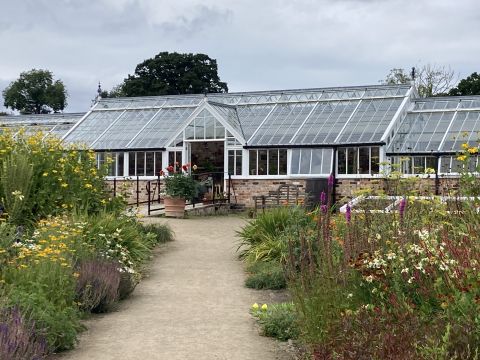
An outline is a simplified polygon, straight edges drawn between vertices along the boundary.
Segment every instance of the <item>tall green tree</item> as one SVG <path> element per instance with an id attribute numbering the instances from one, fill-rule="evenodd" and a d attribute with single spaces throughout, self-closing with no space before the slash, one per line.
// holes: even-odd
<path id="1" fill-rule="evenodd" d="M 52 71 L 38 69 L 33 69 L 29 71 L 22 72 L 17 80 L 12 82 L 3 90 L 4 106 L 20 111 L 23 114 L 38 114 L 62 111 L 67 106 L 67 92 L 65 86 L 61 80 L 54 81 Z"/>
<path id="2" fill-rule="evenodd" d="M 457 86 L 453 88 L 449 91 L 449 95 L 463 95 L 461 96 L 470 95 L 480 95 L 480 76 L 477 72 L 471 73 L 471 75 L 464 79 L 460 80 Z"/>
<path id="3" fill-rule="evenodd" d="M 197 94 L 206 92 L 213 93 L 228 92 L 228 88 L 226 82 L 221 82 L 218 73 L 217 61 L 204 54 L 180 53 L 161 52 L 152 58 L 148 59 L 137 65 L 134 74 L 128 76 L 120 86 L 108 94 L 108 96 L 140 96 L 163 95 L 190 94 Z"/>

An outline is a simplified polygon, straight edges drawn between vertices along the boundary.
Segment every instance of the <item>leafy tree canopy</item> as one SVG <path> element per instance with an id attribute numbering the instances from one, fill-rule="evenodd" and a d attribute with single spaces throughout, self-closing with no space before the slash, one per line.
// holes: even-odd
<path id="1" fill-rule="evenodd" d="M 227 84 L 219 80 L 217 63 L 215 59 L 211 59 L 208 55 L 187 53 L 189 54 L 162 52 L 154 57 L 146 60 L 136 66 L 135 73 L 128 76 L 120 86 L 115 88 L 110 92 L 102 94 L 109 97 L 126 96 L 141 96 L 164 95 L 189 94 L 197 94 L 207 92 L 211 93 L 228 92 Z"/>
<path id="2" fill-rule="evenodd" d="M 12 82 L 3 90 L 4 106 L 20 111 L 23 114 L 38 114 L 62 111 L 67 106 L 67 91 L 62 81 L 58 80 L 54 81 L 52 72 L 45 70 L 40 70 L 33 69 L 29 71 L 22 72 L 17 80 Z"/>
<path id="3" fill-rule="evenodd" d="M 480 95 L 480 76 L 477 72 L 471 73 L 471 75 L 464 79 L 460 80 L 457 86 L 453 88 L 449 91 L 449 95 L 463 95 L 461 96 L 470 95 Z"/>

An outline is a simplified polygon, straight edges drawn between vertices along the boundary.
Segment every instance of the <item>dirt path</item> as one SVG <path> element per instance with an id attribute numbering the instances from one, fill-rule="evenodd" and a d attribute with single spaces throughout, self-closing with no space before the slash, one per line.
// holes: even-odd
<path id="1" fill-rule="evenodd" d="M 250 305 L 259 299 L 260 294 L 243 286 L 244 276 L 242 265 L 235 257 L 236 244 L 234 233 L 245 221 L 237 217 L 206 217 L 181 220 L 146 219 L 151 222 L 169 223 L 175 232 L 176 240 L 159 251 L 151 267 L 150 276 L 140 283 L 130 298 L 122 302 L 117 312 L 94 317 L 86 323 L 88 329 L 82 336 L 77 349 L 56 358 L 64 360 L 99 359 L 103 360 L 158 359 L 172 360 L 181 359 L 209 360 L 224 359 L 252 360 L 289 359 L 273 340 L 259 336 L 254 322 L 248 312 Z"/>

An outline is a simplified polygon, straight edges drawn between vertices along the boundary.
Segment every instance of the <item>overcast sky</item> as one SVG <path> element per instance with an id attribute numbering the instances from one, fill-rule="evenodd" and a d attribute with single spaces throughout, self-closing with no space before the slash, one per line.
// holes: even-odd
<path id="1" fill-rule="evenodd" d="M 480 0 L 241 0 L 235 1 L 201 0 L 0 0 L 0 92 L 23 71 L 38 68 L 50 70 L 65 83 L 69 94 L 67 112 L 87 111 L 100 81 L 104 90 L 109 90 L 134 71 L 136 65 L 162 51 L 205 53 L 218 60 L 220 80 L 228 82 L 230 91 L 241 91 L 376 84 L 394 67 L 409 68 L 428 63 L 450 66 L 462 79 L 475 71 L 480 71 Z"/>

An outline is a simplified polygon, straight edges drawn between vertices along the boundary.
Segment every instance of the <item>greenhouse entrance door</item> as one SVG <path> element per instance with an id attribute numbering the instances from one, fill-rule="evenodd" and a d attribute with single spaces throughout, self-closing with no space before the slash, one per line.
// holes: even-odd
<path id="1" fill-rule="evenodd" d="M 192 175 L 202 184 L 198 200 L 205 202 L 221 199 L 224 197 L 224 161 L 225 143 L 222 139 L 221 141 L 193 141 L 189 142 L 187 148 L 190 152 L 189 156 L 192 166 L 196 165 L 196 170 L 192 171 Z"/>

